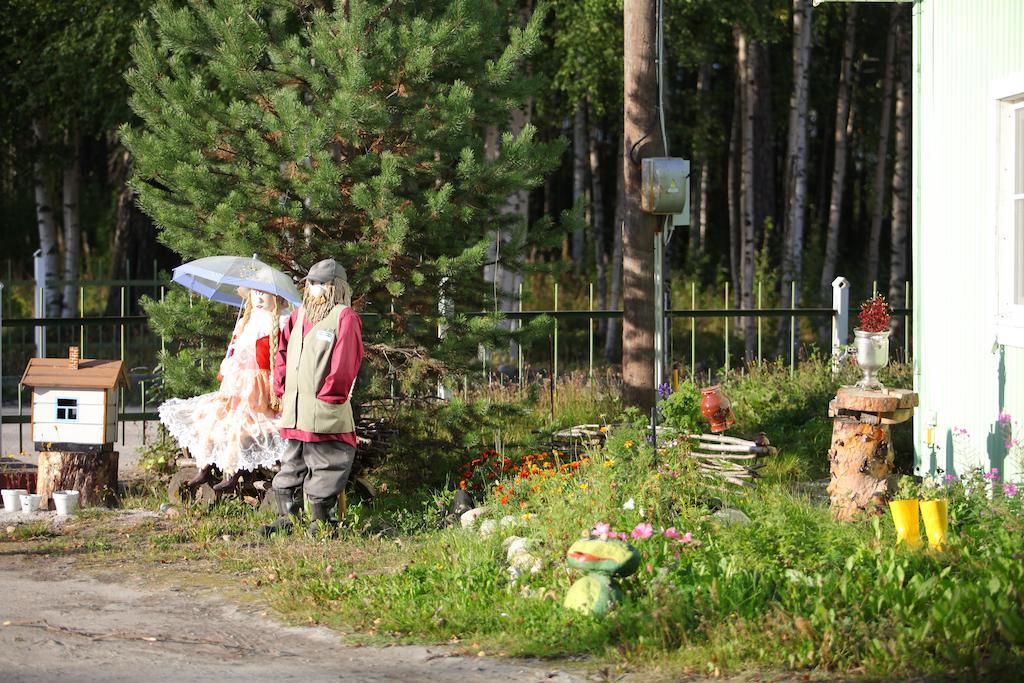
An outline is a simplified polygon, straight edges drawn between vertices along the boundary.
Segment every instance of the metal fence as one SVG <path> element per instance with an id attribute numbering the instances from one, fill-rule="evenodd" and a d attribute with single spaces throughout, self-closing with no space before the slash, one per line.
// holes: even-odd
<path id="1" fill-rule="evenodd" d="M 134 382 L 132 389 L 120 397 L 120 417 L 125 420 L 155 418 L 147 409 L 154 382 L 159 381 L 156 371 L 160 348 L 166 343 L 149 328 L 146 315 L 128 315 L 129 305 L 143 292 L 160 299 L 170 283 L 162 280 L 94 280 L 70 284 L 78 290 L 81 315 L 73 318 L 4 317 L 6 300 L 12 287 L 30 287 L 38 307 L 44 296 L 31 280 L 0 283 L 0 385 L 19 414 L 3 416 L 2 422 L 26 422 L 24 390 L 18 374 L 33 356 L 66 356 L 68 347 L 78 345 L 82 357 L 121 358 Z M 785 355 L 792 373 L 799 363 L 799 321 L 831 319 L 832 339 L 830 352 L 834 354 L 846 343 L 849 318 L 849 284 L 837 277 L 832 308 L 762 308 L 762 287 L 757 286 L 756 309 L 731 308 L 729 283 L 725 283 L 721 308 L 699 308 L 697 283 L 689 283 L 690 308 L 666 308 L 665 366 L 692 375 L 704 370 L 730 372 L 736 362 L 746 360 L 737 349 L 740 325 L 730 323 L 743 318 L 755 318 L 756 344 L 752 360 L 760 361 L 772 354 L 765 354 L 765 338 L 789 337 Z M 481 373 L 462 382 L 526 382 L 539 367 L 557 383 L 560 371 L 585 371 L 592 378 L 596 367 L 606 363 L 598 346 L 597 322 L 622 316 L 622 310 L 595 310 L 591 284 L 588 309 L 567 311 L 559 307 L 559 284 L 552 286 L 553 308 L 545 310 L 524 310 L 522 288 L 519 293 L 518 310 L 502 312 L 510 321 L 522 321 L 546 315 L 555 321 L 549 339 L 520 347 L 514 345 L 506 352 L 481 352 Z M 120 316 L 86 315 L 86 288 L 119 289 Z M 893 315 L 903 318 L 904 355 L 910 358 L 911 309 L 898 308 Z M 467 316 L 491 315 L 490 311 L 459 312 Z M 764 329 L 772 321 L 777 321 L 776 330 Z M 704 321 L 715 321 L 714 331 L 701 330 L 712 326 Z M 910 283 L 906 285 L 906 302 L 910 301 Z M 51 286 L 65 286 L 64 282 L 52 282 Z M 124 406 L 140 408 L 130 413 Z M 721 353 L 713 350 L 720 343 Z M 507 362 L 501 362 L 507 352 Z"/>

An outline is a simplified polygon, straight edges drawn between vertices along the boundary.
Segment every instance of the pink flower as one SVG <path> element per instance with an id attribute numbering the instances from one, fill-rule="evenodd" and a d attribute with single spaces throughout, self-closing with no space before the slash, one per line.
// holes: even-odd
<path id="1" fill-rule="evenodd" d="M 630 534 L 633 539 L 649 539 L 653 533 L 653 526 L 649 523 L 638 523 Z"/>
<path id="2" fill-rule="evenodd" d="M 1011 450 L 1015 448 L 1020 445 L 1020 441 L 1017 439 L 1008 437 L 1004 443 L 1004 445 L 1007 450 Z"/>
<path id="3" fill-rule="evenodd" d="M 612 539 L 617 539 L 625 541 L 629 539 L 625 532 L 617 532 L 611 531 L 613 532 L 609 532 L 608 537 Z"/>
<path id="4" fill-rule="evenodd" d="M 992 468 L 991 470 L 983 475 L 986 480 L 993 481 L 998 480 L 999 472 L 998 468 Z"/>
<path id="5" fill-rule="evenodd" d="M 967 436 L 968 432 L 966 428 L 955 426 L 952 430 L 954 436 Z"/>
<path id="6" fill-rule="evenodd" d="M 664 537 L 672 540 L 680 539 L 682 535 L 674 527 L 670 527 L 662 531 Z"/>
<path id="7" fill-rule="evenodd" d="M 956 475 L 950 474 L 948 474 L 943 477 L 943 480 L 947 483 L 951 483 L 956 481 L 957 479 Z"/>
<path id="8" fill-rule="evenodd" d="M 693 537 L 691 532 L 686 532 L 679 540 L 680 543 L 687 544 L 691 543 L 693 541 Z"/>
<path id="9" fill-rule="evenodd" d="M 1007 426 L 1012 423 L 1012 417 L 1008 412 L 1003 411 L 999 413 L 997 420 L 1000 425 Z"/>
<path id="10" fill-rule="evenodd" d="M 1005 496 L 1009 497 L 1013 497 L 1017 495 L 1018 491 L 1017 487 L 1011 483 L 1004 483 L 1002 489 Z"/>
<path id="11" fill-rule="evenodd" d="M 604 537 L 608 537 L 610 533 L 610 528 L 609 524 L 602 522 L 595 525 L 591 531 L 592 536 Z"/>

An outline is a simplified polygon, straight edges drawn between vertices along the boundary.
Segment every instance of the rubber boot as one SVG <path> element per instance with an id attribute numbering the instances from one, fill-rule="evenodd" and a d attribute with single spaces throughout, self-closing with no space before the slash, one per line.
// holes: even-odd
<path id="1" fill-rule="evenodd" d="M 260 526 L 259 530 L 260 534 L 268 537 L 278 532 L 291 533 L 293 526 L 292 517 L 298 515 L 302 508 L 302 490 L 300 486 L 292 489 L 272 489 L 271 493 L 274 497 L 274 501 L 278 516 L 272 524 Z"/>
<path id="2" fill-rule="evenodd" d="M 948 501 L 943 499 L 921 501 L 920 509 L 929 543 L 929 547 L 935 549 L 941 549 L 946 545 L 948 529 Z"/>
<path id="3" fill-rule="evenodd" d="M 919 507 L 917 499 L 890 501 L 890 508 L 897 534 L 897 545 L 902 543 L 911 548 L 920 548 L 922 544 L 919 525 Z"/>
<path id="4" fill-rule="evenodd" d="M 218 483 L 213 486 L 213 489 L 218 492 L 233 489 L 238 485 L 241 473 L 240 471 L 237 471 L 233 474 L 227 475 Z"/>
<path id="5" fill-rule="evenodd" d="M 338 522 L 330 517 L 337 500 L 336 498 L 324 499 L 319 499 L 309 498 L 309 508 L 311 521 L 306 534 L 315 539 L 321 532 L 321 528 L 327 528 L 332 539 L 336 534 Z"/>
<path id="6" fill-rule="evenodd" d="M 211 473 L 212 465 L 208 465 L 201 469 L 195 477 L 187 481 L 185 485 L 189 488 L 194 488 L 199 486 L 206 482 Z"/>

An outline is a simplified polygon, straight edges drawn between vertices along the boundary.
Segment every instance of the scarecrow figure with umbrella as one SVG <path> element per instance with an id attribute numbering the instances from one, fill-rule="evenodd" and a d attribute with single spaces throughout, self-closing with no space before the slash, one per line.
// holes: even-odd
<path id="1" fill-rule="evenodd" d="M 322 525 L 332 533 L 337 523 L 331 514 L 338 497 L 344 490 L 354 462 L 356 443 L 355 423 L 351 403 L 351 395 L 363 359 L 362 322 L 351 306 L 351 292 L 344 268 L 331 258 L 316 263 L 307 274 L 302 306 L 292 313 L 282 329 L 275 359 L 274 392 L 281 400 L 280 434 L 287 442 L 279 472 L 273 479 L 272 492 L 278 518 L 260 530 L 267 535 L 292 529 L 292 518 L 301 510 L 303 493 L 309 504 L 311 520 L 308 532 L 314 536 Z"/>
<path id="2" fill-rule="evenodd" d="M 209 478 L 214 466 L 224 474 L 223 480 L 214 486 L 215 491 L 235 488 L 241 473 L 272 466 L 282 458 L 286 445 L 277 428 L 280 405 L 273 391 L 271 371 L 279 340 L 279 330 L 286 321 L 291 301 L 298 302 L 298 292 L 288 276 L 255 259 L 229 256 L 214 256 L 191 262 L 175 269 L 173 280 L 210 299 L 241 307 L 240 314 L 218 374 L 220 386 L 217 391 L 187 399 L 170 399 L 159 406 L 160 419 L 177 442 L 191 454 L 200 472 L 188 485 L 197 487 Z"/>

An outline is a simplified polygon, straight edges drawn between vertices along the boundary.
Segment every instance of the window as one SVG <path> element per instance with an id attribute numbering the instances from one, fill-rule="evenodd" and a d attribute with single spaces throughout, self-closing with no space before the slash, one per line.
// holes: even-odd
<path id="1" fill-rule="evenodd" d="M 1024 93 L 999 99 L 998 152 L 998 198 L 996 251 L 998 279 L 997 339 L 1000 344 L 1024 347 Z"/>
<path id="2" fill-rule="evenodd" d="M 78 403 L 78 399 L 65 399 L 57 399 L 56 419 L 59 421 L 77 421 Z"/>

